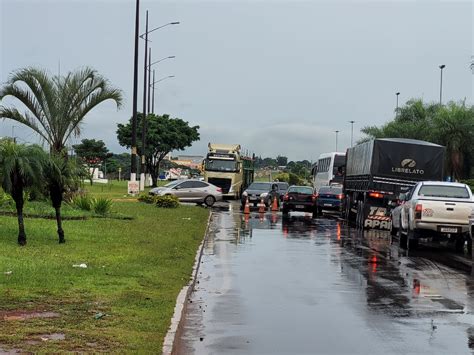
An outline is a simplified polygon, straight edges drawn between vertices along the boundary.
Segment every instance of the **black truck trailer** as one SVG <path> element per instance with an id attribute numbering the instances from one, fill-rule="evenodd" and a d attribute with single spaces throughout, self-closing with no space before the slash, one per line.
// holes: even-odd
<path id="1" fill-rule="evenodd" d="M 443 171 L 445 148 L 439 145 L 424 141 L 396 138 L 370 140 L 347 150 L 345 173 L 343 186 L 344 194 L 344 218 L 349 222 L 355 223 L 357 227 L 362 228 L 384 229 L 389 230 L 391 226 L 390 210 L 395 206 L 400 194 L 407 191 L 419 181 L 439 181 L 443 179 Z"/>

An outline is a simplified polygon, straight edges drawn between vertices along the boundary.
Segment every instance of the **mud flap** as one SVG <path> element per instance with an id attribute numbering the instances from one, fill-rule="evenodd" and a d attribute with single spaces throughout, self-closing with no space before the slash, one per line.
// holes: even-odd
<path id="1" fill-rule="evenodd" d="M 385 230 L 390 231 L 391 227 L 391 218 L 388 214 L 388 209 L 385 207 L 373 206 L 365 202 L 363 211 L 364 215 L 364 229 L 374 229 Z"/>

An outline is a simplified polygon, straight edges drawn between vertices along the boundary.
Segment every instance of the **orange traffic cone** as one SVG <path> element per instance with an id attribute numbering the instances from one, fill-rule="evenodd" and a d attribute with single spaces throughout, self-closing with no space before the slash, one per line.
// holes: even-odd
<path id="1" fill-rule="evenodd" d="M 278 205 L 277 199 L 275 195 L 274 197 L 271 210 L 272 212 L 277 211 L 279 210 Z"/>
<path id="2" fill-rule="evenodd" d="M 263 198 L 262 197 L 259 205 L 259 213 L 265 213 L 266 207 L 265 203 Z"/>
<path id="3" fill-rule="evenodd" d="M 250 209 L 249 200 L 247 196 L 244 209 L 244 214 L 250 214 Z"/>

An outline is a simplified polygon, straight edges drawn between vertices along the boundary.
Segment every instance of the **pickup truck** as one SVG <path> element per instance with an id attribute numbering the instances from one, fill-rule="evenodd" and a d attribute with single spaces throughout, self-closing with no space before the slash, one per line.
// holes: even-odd
<path id="1" fill-rule="evenodd" d="M 469 186 L 459 183 L 427 181 L 417 183 L 412 189 L 405 194 L 400 194 L 401 205 L 394 209 L 392 213 L 392 230 L 398 235 L 401 248 L 415 248 L 420 238 L 429 238 L 433 240 L 454 242 L 457 251 L 463 251 L 465 246 L 471 251 L 472 240 L 470 234 L 469 217 L 474 206 L 474 198 Z"/>

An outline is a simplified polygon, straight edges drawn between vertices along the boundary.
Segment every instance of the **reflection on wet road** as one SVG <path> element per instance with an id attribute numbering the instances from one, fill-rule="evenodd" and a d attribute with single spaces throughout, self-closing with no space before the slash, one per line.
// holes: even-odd
<path id="1" fill-rule="evenodd" d="M 211 232 L 205 248 L 196 289 L 190 301 L 179 349 L 180 354 L 363 354 L 411 353 L 470 354 L 474 348 L 474 283 L 468 271 L 453 268 L 443 260 L 445 252 L 430 250 L 407 255 L 392 244 L 388 232 L 356 232 L 334 219 L 312 219 L 301 214 L 283 220 L 280 214 L 251 215 L 248 219 L 241 214 L 236 204 L 230 204 L 230 208 L 215 211 L 212 218 Z"/>

